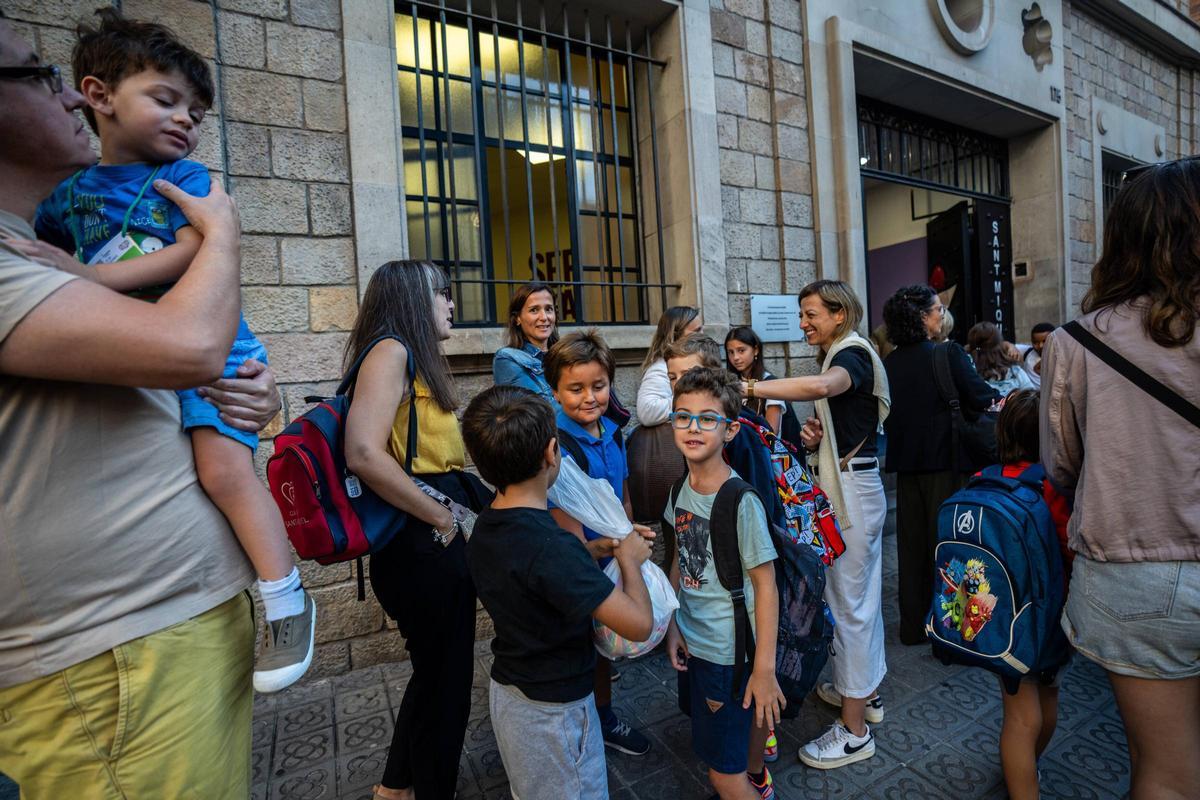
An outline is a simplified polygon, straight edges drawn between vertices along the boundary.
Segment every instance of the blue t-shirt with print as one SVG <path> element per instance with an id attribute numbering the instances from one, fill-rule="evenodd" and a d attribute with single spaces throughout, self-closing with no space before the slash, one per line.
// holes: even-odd
<path id="1" fill-rule="evenodd" d="M 189 159 L 161 164 L 93 165 L 65 181 L 38 207 L 34 226 L 40 238 L 79 254 L 81 262 L 87 263 L 110 241 L 120 235 L 128 210 L 137 202 L 129 216 L 128 231 L 146 252 L 175 243 L 177 230 L 189 224 L 179 208 L 156 191 L 151 183 L 155 179 L 167 180 L 193 196 L 208 196 L 211 186 L 208 170 L 202 165 Z"/>
<path id="2" fill-rule="evenodd" d="M 600 417 L 601 435 L 598 439 L 559 409 L 557 413 L 557 426 L 579 444 L 588 461 L 587 470 L 589 477 L 607 480 L 619 500 L 623 499 L 624 486 L 628 473 L 624 440 L 618 440 L 614 437 L 618 429 L 615 423 L 604 417 Z M 583 530 L 586 539 L 590 541 L 603 536 L 584 525 Z M 601 567 L 605 566 L 609 559 L 605 559 L 600 562 Z M 562 457 L 569 457 L 564 448 Z"/>

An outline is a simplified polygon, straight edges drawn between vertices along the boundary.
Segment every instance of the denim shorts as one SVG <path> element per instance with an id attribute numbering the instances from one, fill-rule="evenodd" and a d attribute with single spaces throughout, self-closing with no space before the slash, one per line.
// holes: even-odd
<path id="1" fill-rule="evenodd" d="M 691 719 L 693 751 L 706 765 L 717 773 L 736 774 L 746 772 L 751 728 L 753 723 L 754 707 L 743 709 L 742 700 L 751 670 L 751 664 L 744 665 L 744 673 L 739 691 L 733 692 L 734 667 L 715 664 L 692 656 L 687 662 L 687 671 L 678 673 L 678 681 L 680 705 L 687 709 Z"/>
<path id="2" fill-rule="evenodd" d="M 213 427 L 223 435 L 246 445 L 252 452 L 256 450 L 258 443 L 258 436 L 254 433 L 239 430 L 229 426 L 220 419 L 218 409 L 199 395 L 196 389 L 177 391 L 181 406 L 182 427 L 186 431 L 201 427 Z M 222 373 L 223 378 L 236 377 L 236 369 L 247 360 L 255 359 L 267 364 L 266 349 L 246 325 L 245 321 L 241 319 L 237 336 L 234 341 Z"/>
<path id="3" fill-rule="evenodd" d="M 1080 653 L 1113 673 L 1149 679 L 1179 680 L 1200 675 L 1200 562 L 1178 561 L 1154 562 L 1105 562 L 1090 560 L 1080 555 L 1075 558 L 1069 594 L 1062 618 L 1063 628 L 1072 644 Z"/>

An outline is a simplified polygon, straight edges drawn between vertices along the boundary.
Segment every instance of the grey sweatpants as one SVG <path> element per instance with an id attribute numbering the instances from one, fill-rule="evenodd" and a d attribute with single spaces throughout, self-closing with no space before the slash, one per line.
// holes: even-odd
<path id="1" fill-rule="evenodd" d="M 530 700 L 517 687 L 503 685 L 491 680 L 490 685 L 490 713 L 502 761 L 514 800 L 608 800 L 608 790 L 605 754 L 599 720 L 592 695 L 570 703 L 552 703 Z"/>

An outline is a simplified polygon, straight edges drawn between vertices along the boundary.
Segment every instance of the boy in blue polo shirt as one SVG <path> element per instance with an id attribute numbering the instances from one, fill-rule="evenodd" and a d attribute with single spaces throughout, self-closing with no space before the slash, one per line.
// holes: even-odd
<path id="1" fill-rule="evenodd" d="M 556 421 L 562 437 L 560 445 L 564 454 L 572 456 L 590 477 L 607 480 L 617 497 L 621 499 L 627 515 L 633 519 L 626 482 L 628 474 L 624 442 L 615 423 L 605 417 L 615 370 L 615 360 L 610 349 L 595 330 L 567 334 L 550 348 L 544 360 L 545 376 L 559 405 Z M 629 755 L 642 755 L 649 751 L 650 743 L 646 737 L 618 719 L 611 706 L 611 663 L 599 658 L 596 669 L 595 694 L 605 745 Z M 551 513 L 559 526 L 584 540 L 589 550 L 603 569 L 610 560 L 613 541 L 584 526 L 561 509 L 552 508 Z"/>

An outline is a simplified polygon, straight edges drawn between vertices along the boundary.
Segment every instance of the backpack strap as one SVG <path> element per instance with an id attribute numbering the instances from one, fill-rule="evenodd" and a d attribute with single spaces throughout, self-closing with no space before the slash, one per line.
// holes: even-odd
<path id="1" fill-rule="evenodd" d="M 731 478 L 721 486 L 713 503 L 710 522 L 710 541 L 713 553 L 715 570 L 722 587 L 729 591 L 734 611 L 734 630 L 735 634 L 733 692 L 737 701 L 736 693 L 744 676 L 747 662 L 753 663 L 755 652 L 755 643 L 745 599 L 744 575 L 738 542 L 737 518 L 742 498 L 747 494 L 758 495 L 753 486 L 739 478 Z"/>
<path id="2" fill-rule="evenodd" d="M 959 465 L 960 443 L 960 419 L 962 419 L 960 398 L 951 373 L 949 361 L 950 342 L 945 342 L 934 346 L 933 353 L 933 370 L 935 382 L 938 392 L 943 400 L 951 409 L 951 469 L 957 472 Z"/>
<path id="3" fill-rule="evenodd" d="M 1115 351 L 1076 321 L 1072 321 L 1063 326 L 1063 330 L 1073 337 L 1085 348 L 1130 382 L 1196 427 L 1200 429 L 1200 408 L 1190 403 L 1180 395 L 1132 363 Z"/>
<path id="4" fill-rule="evenodd" d="M 557 434 L 560 448 L 566 452 L 575 462 L 585 474 L 589 472 L 589 461 L 582 447 L 579 443 L 572 435 L 558 427 Z"/>
<path id="5" fill-rule="evenodd" d="M 336 391 L 336 395 L 345 395 L 354 387 L 361 366 L 367 356 L 379 342 L 392 338 L 404 345 L 403 340 L 396 334 L 386 334 L 371 341 L 363 350 L 347 372 Z M 406 473 L 412 475 L 412 466 L 417 444 L 418 432 L 417 410 L 414 402 L 409 408 L 404 468 Z M 414 356 L 411 349 L 405 345 L 406 353 L 406 377 L 411 396 L 415 398 L 415 383 L 416 373 Z M 365 571 L 363 558 L 359 556 L 356 560 L 357 572 L 357 595 L 360 602 L 365 601 Z"/>

